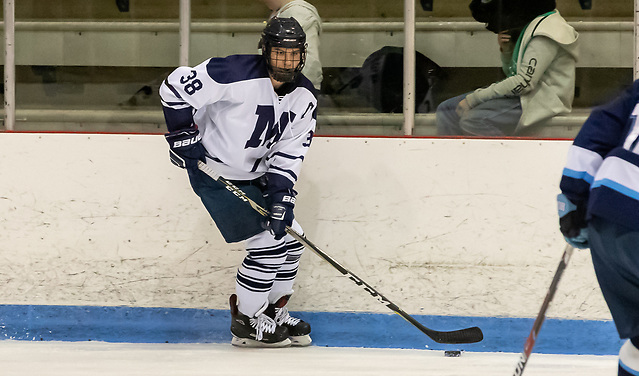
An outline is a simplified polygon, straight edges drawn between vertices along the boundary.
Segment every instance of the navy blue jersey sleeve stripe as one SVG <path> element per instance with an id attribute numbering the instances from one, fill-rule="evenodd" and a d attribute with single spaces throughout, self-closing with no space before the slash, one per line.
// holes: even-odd
<path id="1" fill-rule="evenodd" d="M 293 160 L 298 159 L 304 160 L 304 156 L 295 156 L 287 154 L 281 152 L 277 152 L 272 156 L 280 156 L 284 158 Z"/>
<path id="2" fill-rule="evenodd" d="M 164 115 L 168 131 L 171 132 L 181 129 L 187 128 L 192 126 L 193 122 L 192 109 L 191 107 L 180 109 L 174 109 L 167 107 L 163 107 Z"/>
<path id="3" fill-rule="evenodd" d="M 274 170 L 280 171 L 285 173 L 291 176 L 295 181 L 297 180 L 297 176 L 293 171 L 275 166 L 272 165 L 270 168 Z"/>
<path id="4" fill-rule="evenodd" d="M 168 79 L 165 79 L 164 82 L 165 84 L 177 98 L 182 99 L 183 99 L 179 93 L 168 81 Z"/>
<path id="5" fill-rule="evenodd" d="M 590 183 L 583 179 L 571 177 L 572 176 L 563 175 L 560 184 L 560 188 L 565 195 L 574 203 L 579 205 L 586 202 L 588 199 L 590 191 Z"/>
<path id="6" fill-rule="evenodd" d="M 172 106 L 179 106 L 188 105 L 188 103 L 183 101 L 179 102 L 163 102 L 167 105 Z"/>
<path id="7" fill-rule="evenodd" d="M 266 173 L 268 184 L 268 191 L 289 190 L 293 190 L 294 182 L 287 178 L 278 174 L 270 172 Z"/>

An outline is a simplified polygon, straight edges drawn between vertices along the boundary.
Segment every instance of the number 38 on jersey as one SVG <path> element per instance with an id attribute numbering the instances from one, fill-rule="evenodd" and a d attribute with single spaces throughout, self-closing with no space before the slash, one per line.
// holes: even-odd
<path id="1" fill-rule="evenodd" d="M 180 79 L 180 83 L 184 85 L 184 90 L 187 94 L 192 95 L 197 91 L 201 89 L 203 86 L 202 82 L 196 78 L 197 74 L 196 70 L 191 70 L 190 74 L 186 76 L 182 76 Z"/>

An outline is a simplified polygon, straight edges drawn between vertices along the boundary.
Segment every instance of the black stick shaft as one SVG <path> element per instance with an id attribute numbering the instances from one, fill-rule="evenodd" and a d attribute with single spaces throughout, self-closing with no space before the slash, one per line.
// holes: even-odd
<path id="1" fill-rule="evenodd" d="M 531 354 L 547 312 L 549 306 L 557 290 L 559 282 L 568 264 L 574 249 L 570 244 L 567 244 L 550 286 L 548 290 L 539 312 L 533 324 L 533 326 L 524 346 L 524 350 L 521 354 L 513 375 L 516 376 L 521 376 Z"/>
<path id="2" fill-rule="evenodd" d="M 380 302 L 397 314 L 416 327 L 425 334 L 438 343 L 450 343 L 455 344 L 480 342 L 483 338 L 483 334 L 480 328 L 474 327 L 453 331 L 438 331 L 430 329 L 424 326 L 389 300 L 370 285 L 343 266 L 323 251 L 304 236 L 293 229 L 287 226 L 286 232 L 327 262 L 340 272 L 366 291 Z M 215 180 L 225 185 L 225 187 L 237 197 L 248 204 L 262 216 L 268 216 L 269 212 L 251 199 L 239 188 L 213 171 L 209 166 L 202 162 L 198 162 L 199 169 Z"/>

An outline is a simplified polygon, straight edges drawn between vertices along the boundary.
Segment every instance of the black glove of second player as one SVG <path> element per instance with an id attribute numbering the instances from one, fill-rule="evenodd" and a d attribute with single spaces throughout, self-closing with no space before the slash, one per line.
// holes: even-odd
<path id="1" fill-rule="evenodd" d="M 571 201 L 562 193 L 557 196 L 558 204 L 558 212 L 559 216 L 560 230 L 568 243 L 574 247 L 582 249 L 589 248 L 589 238 L 586 217 L 586 208 L 584 204 L 576 205 Z"/>
<path id="2" fill-rule="evenodd" d="M 198 169 L 198 160 L 205 162 L 206 149 L 204 147 L 201 142 L 201 136 L 196 126 L 192 128 L 183 129 L 164 134 L 170 147 L 169 154 L 172 163 L 181 168 L 192 169 Z"/>
<path id="3" fill-rule="evenodd" d="M 286 226 L 292 226 L 294 215 L 293 211 L 295 203 L 295 197 L 293 192 L 276 192 L 274 193 L 269 193 L 268 197 L 271 203 L 269 216 L 265 223 L 265 227 L 274 235 L 276 240 L 282 239 L 286 234 Z"/>

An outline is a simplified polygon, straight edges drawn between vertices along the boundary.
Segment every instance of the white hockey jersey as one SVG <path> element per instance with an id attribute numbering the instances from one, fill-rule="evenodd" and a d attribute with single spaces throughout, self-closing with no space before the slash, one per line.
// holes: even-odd
<path id="1" fill-rule="evenodd" d="M 276 93 L 269 77 L 264 59 L 259 55 L 234 55 L 224 58 L 211 58 L 194 67 L 179 67 L 169 75 L 160 88 L 160 94 L 169 131 L 185 128 L 196 124 L 202 136 L 202 143 L 210 155 L 206 163 L 225 178 L 235 180 L 251 180 L 269 172 L 285 178 L 291 188 L 296 181 L 305 155 L 311 143 L 316 123 L 317 101 L 312 83 L 307 78 L 300 74 L 294 83 L 285 83 Z"/>

